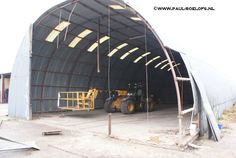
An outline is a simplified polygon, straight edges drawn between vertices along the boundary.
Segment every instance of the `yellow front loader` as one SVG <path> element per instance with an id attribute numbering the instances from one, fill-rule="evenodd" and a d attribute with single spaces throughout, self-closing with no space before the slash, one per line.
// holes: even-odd
<path id="1" fill-rule="evenodd" d="M 122 101 L 126 96 L 127 98 L 127 93 L 129 93 L 125 90 L 115 90 L 111 92 L 111 97 L 107 98 L 104 105 L 104 110 L 109 113 L 118 112 L 116 111 L 121 111 L 121 107 Z"/>
<path id="2" fill-rule="evenodd" d="M 112 91 L 110 97 L 106 99 L 104 106 L 105 111 L 109 113 L 120 111 L 121 112 L 124 114 L 131 114 L 140 111 L 150 112 L 154 110 L 154 107 L 156 104 L 154 100 L 154 96 L 152 94 L 148 99 L 148 103 L 146 102 L 147 100 L 143 89 L 142 84 L 138 83 L 140 84 L 135 84 L 133 85 L 129 84 L 129 89 L 128 91 L 124 90 L 116 90 Z"/>

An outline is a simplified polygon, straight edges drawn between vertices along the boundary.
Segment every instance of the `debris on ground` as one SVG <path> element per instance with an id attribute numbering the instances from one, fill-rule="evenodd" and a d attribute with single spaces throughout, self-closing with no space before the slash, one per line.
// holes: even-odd
<path id="1" fill-rule="evenodd" d="M 61 135 L 62 133 L 62 131 L 58 130 L 56 131 L 50 131 L 42 132 L 43 137 L 44 136 L 55 135 Z"/>
<path id="2" fill-rule="evenodd" d="M 208 146 L 202 146 L 192 143 L 188 143 L 188 146 L 196 149 L 204 149 L 202 148 L 208 149 L 212 149 Z"/>
<path id="3" fill-rule="evenodd" d="M 36 144 L 35 142 L 19 142 L 8 138 L 2 137 L 0 137 L 1 142 L 2 141 L 1 145 L 3 146 L 0 146 L 0 151 L 18 150 L 32 149 L 36 150 L 40 150 L 40 149 Z"/>

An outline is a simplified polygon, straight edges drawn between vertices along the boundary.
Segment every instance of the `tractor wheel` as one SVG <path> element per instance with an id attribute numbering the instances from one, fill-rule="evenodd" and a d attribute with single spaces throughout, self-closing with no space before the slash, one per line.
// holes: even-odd
<path id="1" fill-rule="evenodd" d="M 112 106 L 113 100 L 112 98 L 108 98 L 108 100 L 107 98 L 104 104 L 104 109 L 107 113 L 111 113 L 115 112 L 115 110 Z"/>
<path id="2" fill-rule="evenodd" d="M 154 111 L 154 104 L 156 104 L 152 101 L 149 101 L 149 105 L 148 103 L 149 107 L 148 108 L 146 103 L 145 102 L 144 108 L 144 112 L 150 112 Z"/>
<path id="3" fill-rule="evenodd" d="M 124 114 L 131 114 L 135 112 L 135 105 L 134 101 L 130 100 L 124 100 L 126 101 L 122 101 L 121 106 L 121 112 Z"/>

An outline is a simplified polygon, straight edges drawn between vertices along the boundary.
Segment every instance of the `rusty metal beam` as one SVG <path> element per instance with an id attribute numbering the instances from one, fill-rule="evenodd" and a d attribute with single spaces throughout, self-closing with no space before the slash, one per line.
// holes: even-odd
<path id="1" fill-rule="evenodd" d="M 156 39 L 159 43 L 167 59 L 169 64 L 170 64 L 171 71 L 173 78 L 174 83 L 176 91 L 177 102 L 178 110 L 179 129 L 179 135 L 181 136 L 183 132 L 182 131 L 182 117 L 183 117 L 181 113 L 182 111 L 182 106 L 180 92 L 179 85 L 178 83 L 176 74 L 170 57 L 168 51 L 167 52 L 166 48 L 162 42 L 160 38 L 148 22 L 139 14 L 135 12 L 132 8 L 128 7 L 131 10 L 129 11 L 133 11 L 139 18 L 141 18 L 146 25 L 151 30 L 153 34 L 156 38 Z"/>

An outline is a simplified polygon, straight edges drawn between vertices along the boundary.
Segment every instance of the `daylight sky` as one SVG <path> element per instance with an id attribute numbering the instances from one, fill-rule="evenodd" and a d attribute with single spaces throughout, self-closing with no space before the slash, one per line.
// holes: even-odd
<path id="1" fill-rule="evenodd" d="M 234 46 L 236 42 L 235 38 L 236 36 L 236 12 L 234 0 L 223 1 L 217 0 L 144 0 L 124 0 L 127 2 L 146 18 L 156 31 L 165 45 L 177 50 L 193 56 L 206 62 L 213 66 L 220 71 L 236 79 L 235 67 L 236 53 Z M 23 0 L 19 1 L 16 0 L 12 1 L 2 1 L 0 7 L 0 14 L 1 18 L 0 33 L 1 36 L 0 41 L 1 50 L 0 51 L 0 73 L 10 72 L 12 68 L 17 51 L 30 23 L 32 23 L 45 11 L 54 5 L 55 5 L 63 1 L 61 0 Z M 214 7 L 216 11 L 155 11 L 153 6 L 174 7 L 172 6 L 182 7 L 189 6 L 198 7 L 207 6 Z"/>

